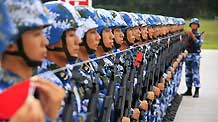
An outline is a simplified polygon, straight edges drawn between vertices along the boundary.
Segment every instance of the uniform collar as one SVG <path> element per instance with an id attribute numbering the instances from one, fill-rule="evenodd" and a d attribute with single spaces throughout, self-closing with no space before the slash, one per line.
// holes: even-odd
<path id="1" fill-rule="evenodd" d="M 12 85 L 24 79 L 22 78 L 16 74 L 8 70 L 6 70 L 2 68 L 0 68 L 0 85 L 4 85 L 5 87 L 6 88 L 7 88 Z"/>

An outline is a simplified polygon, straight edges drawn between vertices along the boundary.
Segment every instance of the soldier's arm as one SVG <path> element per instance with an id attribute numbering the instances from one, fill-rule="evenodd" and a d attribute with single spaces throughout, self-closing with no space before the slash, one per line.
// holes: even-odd
<path id="1" fill-rule="evenodd" d="M 199 38 L 200 39 L 197 39 L 195 43 L 199 45 L 201 45 L 203 42 L 204 41 L 203 38 L 202 33 Z"/>

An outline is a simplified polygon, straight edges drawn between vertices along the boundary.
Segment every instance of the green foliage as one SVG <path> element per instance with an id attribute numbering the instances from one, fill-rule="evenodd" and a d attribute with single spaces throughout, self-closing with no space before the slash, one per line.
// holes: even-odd
<path id="1" fill-rule="evenodd" d="M 190 18 L 194 16 L 208 18 L 213 18 L 218 15 L 218 0 L 170 0 L 93 0 L 93 6 L 95 7 L 102 8 L 111 9 L 119 11 L 127 11 L 144 13 L 153 14 L 159 14 L 168 16 L 181 17 L 186 18 Z"/>

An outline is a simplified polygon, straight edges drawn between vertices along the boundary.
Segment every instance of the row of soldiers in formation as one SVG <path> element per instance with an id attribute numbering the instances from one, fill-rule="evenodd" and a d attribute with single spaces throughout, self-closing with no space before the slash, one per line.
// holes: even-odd
<path id="1" fill-rule="evenodd" d="M 34 116 L 29 109 L 23 113 L 19 110 L 25 107 L 26 103 L 31 99 L 30 105 L 37 101 L 41 103 L 32 105 L 35 110 L 39 110 L 41 114 L 38 116 L 37 122 L 42 121 L 85 122 L 140 122 L 161 122 L 166 113 L 167 108 L 170 104 L 176 94 L 180 82 L 183 59 L 187 56 L 186 45 L 186 36 L 183 29 L 185 24 L 184 19 L 164 16 L 125 12 L 118 12 L 113 10 L 97 9 L 90 7 L 71 6 L 67 3 L 57 1 L 42 3 L 38 0 L 7 0 L 1 3 L 1 17 L 0 21 L 1 65 L 0 88 L 1 94 L 6 94 L 1 99 L 0 121 L 8 120 L 15 122 L 35 121 L 29 116 Z M 15 94 L 18 96 L 10 96 L 10 94 Z"/>

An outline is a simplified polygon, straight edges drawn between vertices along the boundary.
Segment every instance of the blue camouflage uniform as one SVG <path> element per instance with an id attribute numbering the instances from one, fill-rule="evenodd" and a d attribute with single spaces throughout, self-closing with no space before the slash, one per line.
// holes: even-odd
<path id="1" fill-rule="evenodd" d="M 73 72 L 74 75 L 73 78 L 76 82 L 76 85 L 78 89 L 82 104 L 81 108 L 81 112 L 84 113 L 91 114 L 95 114 L 94 116 L 98 118 L 102 109 L 103 99 L 105 95 L 105 90 L 104 83 L 99 76 L 95 71 L 96 63 L 94 62 L 90 62 L 88 63 L 80 65 L 82 66 L 74 67 Z M 90 113 L 89 107 L 90 101 L 93 96 L 93 90 L 96 90 L 97 92 L 98 102 L 96 103 L 97 105 L 97 113 Z"/>
<path id="2" fill-rule="evenodd" d="M 197 39 L 198 40 L 194 41 L 190 38 L 188 40 L 190 43 L 187 48 L 187 49 L 189 53 L 187 57 L 186 56 L 185 65 L 186 65 L 185 69 L 186 75 L 185 73 L 186 79 L 186 83 L 187 87 L 192 87 L 193 82 L 194 84 L 194 86 L 199 88 L 200 86 L 200 73 L 199 75 L 200 60 L 201 56 L 200 55 L 201 50 L 200 48 L 203 42 L 203 38 L 202 40 L 200 33 L 196 30 L 194 30 L 192 31 L 195 36 Z"/>
<path id="3" fill-rule="evenodd" d="M 22 79 L 22 78 L 15 74 L 10 71 L 6 70 L 2 68 L 0 68 L 0 92 L 1 92 L 5 89 L 6 89 L 16 83 L 24 79 Z"/>
<path id="4" fill-rule="evenodd" d="M 62 70 L 60 70 L 62 68 L 58 66 L 53 62 L 50 61 L 46 59 L 44 60 L 43 60 L 42 64 L 39 68 L 38 71 L 38 75 L 46 79 L 47 79 L 61 87 L 65 89 L 66 94 L 69 94 L 67 93 L 71 92 L 73 93 L 73 97 L 72 99 L 74 106 L 73 115 L 73 120 L 74 122 L 78 122 L 81 119 L 85 120 L 86 119 L 86 115 L 82 113 L 80 113 L 82 105 L 81 104 L 81 100 L 80 96 L 78 92 L 78 90 L 75 84 L 75 81 L 71 78 L 73 77 L 72 70 L 73 70 L 71 66 L 67 64 L 65 68 Z M 66 101 L 62 102 L 62 107 L 59 112 L 59 116 L 58 121 L 62 122 L 61 121 L 61 117 L 63 113 L 64 106 Z M 59 71 L 55 71 L 55 70 L 59 70 Z M 66 97 L 65 99 L 67 99 Z"/>
<path id="5" fill-rule="evenodd" d="M 58 121 L 61 121 L 61 117 L 65 119 L 65 115 L 63 115 L 68 106 L 72 107 L 73 111 L 73 118 L 72 120 L 76 122 L 80 120 L 81 119 L 85 120 L 86 117 L 82 114 L 79 114 L 81 110 L 81 101 L 75 82 L 72 78 L 73 76 L 72 72 L 73 68 L 70 64 L 76 63 L 72 60 L 76 58 L 70 55 L 69 56 L 69 51 L 66 44 L 66 39 L 61 38 L 67 30 L 72 29 L 76 29 L 85 23 L 82 21 L 79 15 L 74 8 L 70 5 L 66 3 L 58 1 L 53 1 L 51 2 L 46 2 L 44 5 L 48 8 L 49 12 L 53 17 L 55 20 L 54 24 L 49 28 L 45 29 L 45 33 L 49 41 L 49 45 L 53 45 L 60 41 L 61 39 L 63 46 L 62 44 L 62 48 L 58 48 L 52 49 L 48 48 L 49 51 L 58 51 L 62 52 L 66 55 L 68 62 L 69 60 L 69 66 L 68 64 L 63 68 L 59 67 L 58 65 L 53 62 L 48 60 L 44 60 L 40 68 L 39 67 L 38 75 L 46 79 L 48 79 L 59 86 L 65 89 L 66 95 L 65 99 L 62 103 L 62 107 L 59 112 L 59 116 Z M 79 36 L 81 36 L 82 32 L 78 33 L 75 33 Z M 68 104 L 70 104 L 70 102 L 73 102 L 73 106 Z M 72 98 L 69 101 L 68 98 Z"/>
<path id="6" fill-rule="evenodd" d="M 4 3 L 0 2 L 0 17 L 1 15 L 0 24 L 0 29 L 1 27 L 0 34 L 0 55 L 2 54 L 10 43 L 12 43 L 11 38 L 13 36 L 17 33 L 17 30 L 14 24 L 9 16 L 9 14 L 7 9 Z M 5 89 L 6 89 L 15 83 L 23 79 L 21 78 L 15 74 L 11 72 L 0 67 L 0 93 Z"/>

